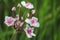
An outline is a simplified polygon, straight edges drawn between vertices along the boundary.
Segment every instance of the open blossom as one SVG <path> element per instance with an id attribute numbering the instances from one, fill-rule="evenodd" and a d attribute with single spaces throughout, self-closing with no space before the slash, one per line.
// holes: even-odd
<path id="1" fill-rule="evenodd" d="M 6 16 L 5 19 L 5 24 L 9 26 L 12 26 L 14 24 L 15 20 L 14 18 Z"/>
<path id="2" fill-rule="evenodd" d="M 34 8 L 33 4 L 29 2 L 25 3 L 27 2 L 23 1 L 20 3 L 26 8 L 30 9 Z"/>
<path id="3" fill-rule="evenodd" d="M 27 24 L 25 29 L 23 30 L 25 31 L 28 38 L 32 38 L 32 36 L 37 36 L 33 33 L 34 29 L 35 28 L 32 28 Z"/>
<path id="4" fill-rule="evenodd" d="M 31 25 L 29 26 L 39 27 L 39 23 L 37 18 L 36 17 L 32 17 L 31 19 L 28 18 L 24 21 L 29 24 Z"/>

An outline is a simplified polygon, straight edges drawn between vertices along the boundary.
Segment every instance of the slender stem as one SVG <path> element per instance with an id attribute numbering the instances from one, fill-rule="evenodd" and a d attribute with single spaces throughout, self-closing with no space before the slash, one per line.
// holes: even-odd
<path id="1" fill-rule="evenodd" d="M 13 40 L 14 36 L 15 36 L 16 30 L 14 30 L 14 34 L 13 32 L 12 36 L 10 40 Z"/>
<path id="2" fill-rule="evenodd" d="M 23 15 L 23 18 L 26 14 L 26 10 Z"/>
<path id="3" fill-rule="evenodd" d="M 14 11 L 12 11 L 12 17 L 14 17 Z"/>
<path id="4" fill-rule="evenodd" d="M 23 15 L 23 17 L 26 16 L 26 10 Z M 30 16 L 29 18 L 32 17 L 31 11 L 30 14 L 29 12 Z"/>
<path id="5" fill-rule="evenodd" d="M 19 21 L 20 19 L 20 7 L 18 12 L 19 16 Z"/>

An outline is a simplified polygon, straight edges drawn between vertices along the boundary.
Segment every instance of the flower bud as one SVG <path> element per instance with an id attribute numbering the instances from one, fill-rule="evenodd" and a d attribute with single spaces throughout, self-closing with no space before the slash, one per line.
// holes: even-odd
<path id="1" fill-rule="evenodd" d="M 20 8 L 21 6 L 22 5 L 18 4 L 17 7 Z"/>
<path id="2" fill-rule="evenodd" d="M 23 20 L 23 17 L 21 17 L 21 20 Z"/>
<path id="3" fill-rule="evenodd" d="M 12 7 L 12 11 L 16 11 L 16 8 L 14 7 Z"/>
<path id="4" fill-rule="evenodd" d="M 31 14 L 35 14 L 35 10 L 30 11 L 33 13 Z"/>
<path id="5" fill-rule="evenodd" d="M 28 12 L 27 17 L 30 17 L 30 14 Z"/>

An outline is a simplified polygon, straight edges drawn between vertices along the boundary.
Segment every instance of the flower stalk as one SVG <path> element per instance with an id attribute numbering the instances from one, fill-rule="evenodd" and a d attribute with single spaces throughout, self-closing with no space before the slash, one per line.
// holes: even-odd
<path id="1" fill-rule="evenodd" d="M 12 7 L 12 17 L 6 16 L 5 19 L 5 24 L 10 27 L 11 26 L 15 27 L 14 28 L 14 32 L 10 40 L 15 40 L 13 39 L 15 35 L 17 32 L 21 32 L 21 31 L 26 33 L 26 34 L 28 38 L 32 38 L 33 35 L 35 38 L 36 34 L 32 33 L 34 32 L 34 27 L 39 27 L 40 26 L 38 20 L 39 19 L 33 16 L 35 14 L 35 10 L 33 9 L 34 7 L 32 3 L 28 2 L 22 1 L 20 6 L 20 4 L 18 4 L 17 8 L 18 6 L 18 16 L 17 14 L 15 18 L 14 13 L 16 10 L 16 8 L 14 7 Z M 30 10 L 29 14 L 28 12 L 27 14 L 26 11 L 25 11 L 22 17 L 20 14 L 20 11 L 21 5 L 26 8 Z M 27 25 L 25 26 L 27 27 L 23 29 L 23 25 Z M 24 17 L 26 16 L 27 16 L 25 20 Z M 25 23 L 26 24 L 24 24 L 24 23 Z"/>

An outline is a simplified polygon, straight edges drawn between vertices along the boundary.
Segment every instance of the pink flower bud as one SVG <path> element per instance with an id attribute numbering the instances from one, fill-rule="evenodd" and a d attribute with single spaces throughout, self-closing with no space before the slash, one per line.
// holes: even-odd
<path id="1" fill-rule="evenodd" d="M 15 18 L 17 22 L 18 19 L 19 21 L 19 14 L 17 14 Z"/>
<path id="2" fill-rule="evenodd" d="M 21 17 L 21 21 L 22 20 L 25 18 Z"/>
<path id="3" fill-rule="evenodd" d="M 24 22 L 18 21 L 16 23 L 17 27 L 21 27 L 20 28 L 23 26 Z"/>
<path id="4" fill-rule="evenodd" d="M 31 14 L 35 14 L 35 10 L 30 11 L 33 13 Z"/>
<path id="5" fill-rule="evenodd" d="M 16 11 L 16 8 L 14 7 L 12 7 L 12 11 Z"/>
<path id="6" fill-rule="evenodd" d="M 28 12 L 27 17 L 30 17 L 30 14 Z"/>
<path id="7" fill-rule="evenodd" d="M 20 25 L 20 27 L 22 27 L 24 23 L 25 22 L 21 22 Z"/>
<path id="8" fill-rule="evenodd" d="M 20 8 L 21 6 L 22 5 L 18 4 L 17 7 Z"/>

